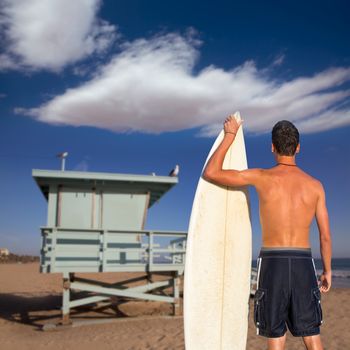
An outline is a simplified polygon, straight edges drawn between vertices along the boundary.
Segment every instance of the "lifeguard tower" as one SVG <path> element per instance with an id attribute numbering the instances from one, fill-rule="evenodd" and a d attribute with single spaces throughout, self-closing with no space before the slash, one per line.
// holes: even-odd
<path id="1" fill-rule="evenodd" d="M 187 232 L 173 231 L 143 230 L 148 208 L 158 202 L 163 195 L 179 182 L 177 177 L 148 175 L 46 170 L 33 169 L 32 175 L 48 203 L 47 226 L 41 227 L 42 241 L 40 268 L 41 273 L 63 273 L 63 291 L 62 324 L 71 324 L 69 314 L 72 307 L 109 300 L 114 297 L 124 297 L 168 302 L 173 304 L 173 315 L 180 315 L 179 278 L 184 272 Z M 145 276 L 138 279 L 146 279 L 146 284 L 131 287 L 126 286 L 131 280 L 110 284 L 74 276 L 84 272 L 146 272 Z M 71 300 L 70 293 L 72 289 L 88 292 L 89 295 L 77 300 Z M 169 276 L 168 280 L 152 282 L 151 274 L 158 273 Z M 151 294 L 155 289 L 160 290 L 172 286 L 172 295 Z"/>

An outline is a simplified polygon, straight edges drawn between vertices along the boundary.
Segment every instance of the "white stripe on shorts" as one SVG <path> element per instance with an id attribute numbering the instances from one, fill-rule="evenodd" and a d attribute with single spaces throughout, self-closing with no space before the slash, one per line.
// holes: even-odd
<path id="1" fill-rule="evenodd" d="M 259 281 L 260 275 L 261 264 L 262 258 L 260 258 L 262 257 L 258 258 L 257 263 L 258 267 L 257 276 L 257 285 L 256 289 L 258 289 L 259 285 Z"/>
<path id="2" fill-rule="evenodd" d="M 318 282 L 317 274 L 315 266 L 314 260 L 312 257 L 313 268 L 314 266 L 314 271 L 316 279 L 316 282 Z"/>

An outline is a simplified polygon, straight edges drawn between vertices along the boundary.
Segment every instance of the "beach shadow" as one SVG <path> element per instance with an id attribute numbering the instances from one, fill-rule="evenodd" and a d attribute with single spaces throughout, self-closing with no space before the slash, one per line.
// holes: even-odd
<path id="1" fill-rule="evenodd" d="M 48 295 L 40 296 L 8 294 L 0 294 L 0 318 L 8 321 L 36 326 L 37 327 L 41 327 L 40 321 L 45 320 L 54 319 L 60 317 L 60 304 L 63 298 L 59 295 Z"/>
<path id="2" fill-rule="evenodd" d="M 26 294 L 0 294 L 0 318 L 12 322 L 24 324 L 32 326 L 37 330 L 42 330 L 42 328 L 47 322 L 59 324 L 62 317 L 61 309 L 62 303 L 62 295 L 59 294 L 51 295 L 34 296 L 28 293 Z M 106 305 L 96 304 L 91 304 L 78 307 L 71 309 L 70 315 L 72 320 L 77 319 L 110 319 L 130 317 L 118 308 L 129 300 L 119 300 Z M 86 293 L 72 293 L 72 300 L 87 296 Z"/>

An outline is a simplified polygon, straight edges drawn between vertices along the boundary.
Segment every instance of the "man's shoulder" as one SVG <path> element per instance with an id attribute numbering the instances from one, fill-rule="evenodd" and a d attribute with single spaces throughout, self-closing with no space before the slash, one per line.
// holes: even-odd
<path id="1" fill-rule="evenodd" d="M 261 176 L 270 176 L 274 174 L 274 172 L 275 168 L 273 167 L 271 168 L 255 168 L 251 170 L 254 170 L 256 173 L 257 174 Z"/>
<path id="2" fill-rule="evenodd" d="M 303 175 L 316 187 L 318 188 L 322 188 L 323 186 L 321 181 L 315 177 L 306 172 L 302 170 Z"/>
<path id="3" fill-rule="evenodd" d="M 258 187 L 260 187 L 261 184 L 265 183 L 264 179 L 266 179 L 267 172 L 265 171 L 268 169 L 258 168 L 251 168 L 241 171 L 242 176 L 244 177 L 249 184 Z"/>
<path id="4" fill-rule="evenodd" d="M 324 192 L 324 188 L 322 183 L 320 180 L 313 176 L 303 171 L 305 178 L 308 182 L 308 186 L 312 187 L 313 190 L 319 195 L 323 193 Z"/>
<path id="5" fill-rule="evenodd" d="M 313 178 L 315 187 L 316 188 L 318 193 L 321 194 L 324 192 L 324 187 L 321 181 L 315 178 Z"/>
<path id="6" fill-rule="evenodd" d="M 265 173 L 265 170 L 267 169 L 259 168 L 249 168 L 247 169 L 242 171 L 242 173 L 246 176 L 248 176 L 257 179 L 261 178 Z"/>
<path id="7" fill-rule="evenodd" d="M 313 186 L 316 188 L 323 188 L 322 182 L 310 174 L 299 168 L 299 172 L 297 174 L 293 174 L 293 176 L 297 176 L 302 178 L 303 181 L 307 181 L 309 185 Z M 256 171 L 256 173 L 262 176 L 270 177 L 276 176 L 280 176 L 275 166 L 270 168 L 258 168 L 250 169 Z"/>

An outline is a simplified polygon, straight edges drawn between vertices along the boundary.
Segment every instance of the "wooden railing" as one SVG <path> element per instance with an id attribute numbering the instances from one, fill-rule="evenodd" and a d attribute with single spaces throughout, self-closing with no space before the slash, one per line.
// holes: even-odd
<path id="1" fill-rule="evenodd" d="M 177 271 L 183 274 L 185 260 L 187 232 L 177 231 L 143 230 L 109 230 L 87 229 L 75 229 L 51 227 L 42 227 L 41 272 L 96 272 L 119 271 Z"/>

